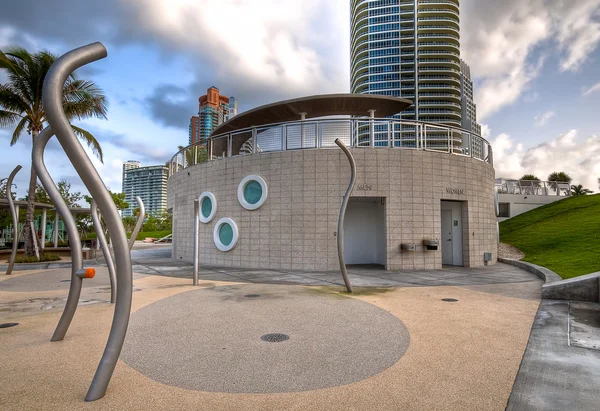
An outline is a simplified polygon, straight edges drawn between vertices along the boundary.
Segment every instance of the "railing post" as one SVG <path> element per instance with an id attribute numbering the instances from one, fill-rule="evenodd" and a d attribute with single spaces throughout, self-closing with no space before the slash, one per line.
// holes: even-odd
<path id="1" fill-rule="evenodd" d="M 212 138 L 209 142 L 209 158 L 211 162 L 213 159 L 213 141 Z"/>
<path id="2" fill-rule="evenodd" d="M 253 128 L 252 131 L 252 154 L 256 154 L 257 152 L 257 132 L 256 128 Z"/>
<path id="3" fill-rule="evenodd" d="M 227 137 L 227 157 L 231 157 L 232 155 L 232 136 L 230 133 Z"/>
<path id="4" fill-rule="evenodd" d="M 375 110 L 369 110 L 370 121 L 369 125 L 370 137 L 370 142 L 371 148 L 375 148 L 375 129 L 374 131 L 375 123 L 374 125 Z"/>
<path id="5" fill-rule="evenodd" d="M 284 123 L 284 125 L 282 125 L 282 151 L 286 151 L 287 149 L 287 127 Z"/>
<path id="6" fill-rule="evenodd" d="M 391 148 L 392 146 L 392 124 L 390 120 L 387 121 L 388 139 L 388 148 Z"/>

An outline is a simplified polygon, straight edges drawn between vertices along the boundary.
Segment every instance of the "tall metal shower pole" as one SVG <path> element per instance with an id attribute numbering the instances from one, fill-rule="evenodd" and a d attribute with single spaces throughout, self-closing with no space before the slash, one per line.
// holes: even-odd
<path id="1" fill-rule="evenodd" d="M 116 277 L 114 263 L 102 227 L 100 218 L 98 214 L 98 210 L 95 202 L 92 198 L 90 205 L 91 215 L 94 227 L 97 234 L 97 238 L 102 250 L 108 269 L 111 288 L 111 303 L 115 303 L 116 299 Z"/>
<path id="2" fill-rule="evenodd" d="M 44 162 L 44 151 L 48 141 L 55 135 L 51 126 L 47 127 L 39 134 L 34 143 L 32 153 L 32 162 L 37 175 L 51 200 L 54 204 L 57 211 L 57 221 L 59 214 L 62 215 L 69 239 L 72 257 L 71 268 L 71 281 L 67 301 L 62 315 L 50 341 L 62 341 L 67 333 L 69 327 L 78 305 L 83 279 L 76 275 L 78 271 L 83 268 L 83 254 L 81 244 L 80 237 L 75 220 L 48 171 Z"/>
<path id="3" fill-rule="evenodd" d="M 137 222 L 131 235 L 129 241 L 129 250 L 131 251 L 135 242 L 137 236 L 142 228 L 146 213 L 145 212 L 145 207 L 143 201 L 138 195 L 136 198 L 140 211 Z"/>
<path id="4" fill-rule="evenodd" d="M 193 285 L 196 286 L 198 285 L 199 263 L 199 255 L 198 257 L 199 249 L 199 214 L 200 204 L 199 199 L 194 199 L 194 219 L 193 230 L 194 236 L 193 251 Z"/>
<path id="5" fill-rule="evenodd" d="M 6 194 L 12 218 L 13 224 L 13 242 L 11 254 L 9 260 L 9 264 L 7 270 L 5 274 L 9 276 L 12 272 L 15 262 L 18 246 L 18 213 L 15 207 L 12 197 L 12 186 L 13 180 L 17 173 L 21 170 L 22 166 L 18 164 L 11 173 L 8 178 L 6 185 Z"/>
<path id="6" fill-rule="evenodd" d="M 110 332 L 104 352 L 86 397 L 86 401 L 94 401 L 104 396 L 122 349 L 128 326 L 132 299 L 132 264 L 126 234 L 118 211 L 100 176 L 75 135 L 62 107 L 64 84 L 73 71 L 87 64 L 106 57 L 108 52 L 101 43 L 97 42 L 68 52 L 55 61 L 47 73 L 43 88 L 43 105 L 48 122 L 55 132 L 59 142 L 88 190 L 103 214 L 114 248 L 117 276 L 117 294 L 114 314 Z"/>
<path id="7" fill-rule="evenodd" d="M 338 256 L 340 267 L 344 282 L 349 293 L 353 292 L 351 284 L 347 274 L 347 270 L 344 257 L 344 220 L 348 202 L 356 181 L 356 166 L 355 161 L 351 153 L 342 141 L 339 138 L 335 140 L 335 144 L 339 146 L 348 158 L 351 169 L 351 178 L 348 187 L 341 204 L 339 217 L 338 221 L 337 240 Z"/>

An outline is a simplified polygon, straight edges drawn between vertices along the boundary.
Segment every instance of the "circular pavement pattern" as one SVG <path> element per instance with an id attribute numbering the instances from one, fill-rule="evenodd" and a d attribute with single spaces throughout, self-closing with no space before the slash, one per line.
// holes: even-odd
<path id="1" fill-rule="evenodd" d="M 192 390 L 235 393 L 271 393 L 304 391 L 347 384 L 365 379 L 382 372 L 400 359 L 409 346 L 409 333 L 401 321 L 391 314 L 371 304 L 349 297 L 315 291 L 295 286 L 256 285 L 252 284 L 208 288 L 181 293 L 164 299 L 142 308 L 133 314 L 121 358 L 129 365 L 153 380 L 169 385 Z M 265 334 L 286 334 L 290 339 L 275 343 L 260 340 Z M 261 294 L 256 298 L 248 298 L 247 294 Z"/>

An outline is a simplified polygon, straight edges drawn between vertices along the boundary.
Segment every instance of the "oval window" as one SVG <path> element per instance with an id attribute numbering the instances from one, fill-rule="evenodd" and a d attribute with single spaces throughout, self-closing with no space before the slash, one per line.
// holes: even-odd
<path id="1" fill-rule="evenodd" d="M 265 181 L 259 176 L 255 175 L 251 175 L 244 178 L 240 183 L 238 187 L 238 200 L 243 207 L 248 210 L 255 210 L 261 207 L 265 202 L 267 198 L 267 186 Z"/>
<path id="2" fill-rule="evenodd" d="M 208 223 L 213 220 L 216 213 L 217 205 L 215 196 L 209 192 L 205 192 L 200 195 L 198 200 L 200 205 L 199 220 L 203 223 Z"/>
<path id="3" fill-rule="evenodd" d="M 216 223 L 213 233 L 213 239 L 216 246 L 219 250 L 225 252 L 229 251 L 234 248 L 238 240 L 238 229 L 236 223 L 232 219 L 228 218 L 222 218 Z"/>

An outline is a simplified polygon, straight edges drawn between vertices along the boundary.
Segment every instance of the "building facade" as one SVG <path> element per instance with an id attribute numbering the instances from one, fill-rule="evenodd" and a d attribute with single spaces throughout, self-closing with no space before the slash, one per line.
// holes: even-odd
<path id="1" fill-rule="evenodd" d="M 351 0 L 351 93 L 376 94 L 411 99 L 415 105 L 394 117 L 400 120 L 436 123 L 454 127 L 462 127 L 466 116 L 471 126 L 468 130 L 480 135 L 475 118 L 475 106 L 473 102 L 473 86 L 470 80 L 470 71 L 464 81 L 460 53 L 460 25 L 459 0 L 383 0 Z M 413 126 L 400 124 L 395 125 L 395 131 L 402 134 L 397 140 L 398 145 L 415 146 L 417 137 Z M 451 143 L 455 146 L 461 146 L 465 136 L 456 133 Z M 430 141 L 437 140 L 439 147 L 443 148 L 444 136 L 431 133 Z M 462 89 L 463 82 L 468 89 L 465 104 Z"/>
<path id="2" fill-rule="evenodd" d="M 464 151 L 439 149 L 420 140 L 416 147 L 399 146 L 389 137 L 384 145 L 374 137 L 375 129 L 390 137 L 396 120 L 388 117 L 409 107 L 411 101 L 381 96 L 349 95 L 314 96 L 271 104 L 245 112 L 219 127 L 207 141 L 210 155 L 205 161 L 194 163 L 181 161 L 198 147 L 190 146 L 173 157 L 169 165 L 168 206 L 173 214 L 173 260 L 194 261 L 194 242 L 198 241 L 198 257 L 201 264 L 217 266 L 274 269 L 325 270 L 340 269 L 337 242 L 340 205 L 350 180 L 351 168 L 345 155 L 335 143 L 337 138 L 348 147 L 356 162 L 356 183 L 350 197 L 344 220 L 344 257 L 347 264 L 376 264 L 391 270 L 443 269 L 444 265 L 481 266 L 495 263 L 497 253 L 497 235 L 493 159 L 489 143 L 479 136 L 472 135 L 472 143 L 483 149 Z M 365 122 L 357 117 L 373 111 L 384 117 Z M 371 139 L 362 141 L 360 127 L 370 128 Z M 457 129 L 439 125 L 448 140 Z M 414 121 L 410 123 L 420 134 L 428 124 Z M 194 238 L 195 211 L 200 221 L 198 237 Z"/>
<path id="3" fill-rule="evenodd" d="M 473 83 L 471 76 L 470 68 L 467 63 L 461 60 L 461 82 L 462 128 L 473 132 L 479 135 L 481 134 L 481 125 L 477 123 L 476 106 L 474 99 L 474 92 Z"/>
<path id="4" fill-rule="evenodd" d="M 189 128 L 189 144 L 193 144 L 204 141 L 208 138 L 214 129 L 238 113 L 238 101 L 233 97 L 228 97 L 221 95 L 218 88 L 212 86 L 207 90 L 207 94 L 200 97 L 199 100 L 198 116 L 191 117 Z"/>
<path id="5" fill-rule="evenodd" d="M 122 192 L 125 193 L 125 201 L 129 203 L 129 208 L 122 210 L 122 217 L 134 216 L 134 210 L 138 207 L 136 197 L 139 196 L 143 201 L 147 215 L 151 215 L 158 217 L 166 210 L 167 202 L 167 190 L 168 168 L 162 165 L 141 167 L 139 162 L 135 161 L 129 161 L 123 164 L 123 173 Z"/>

